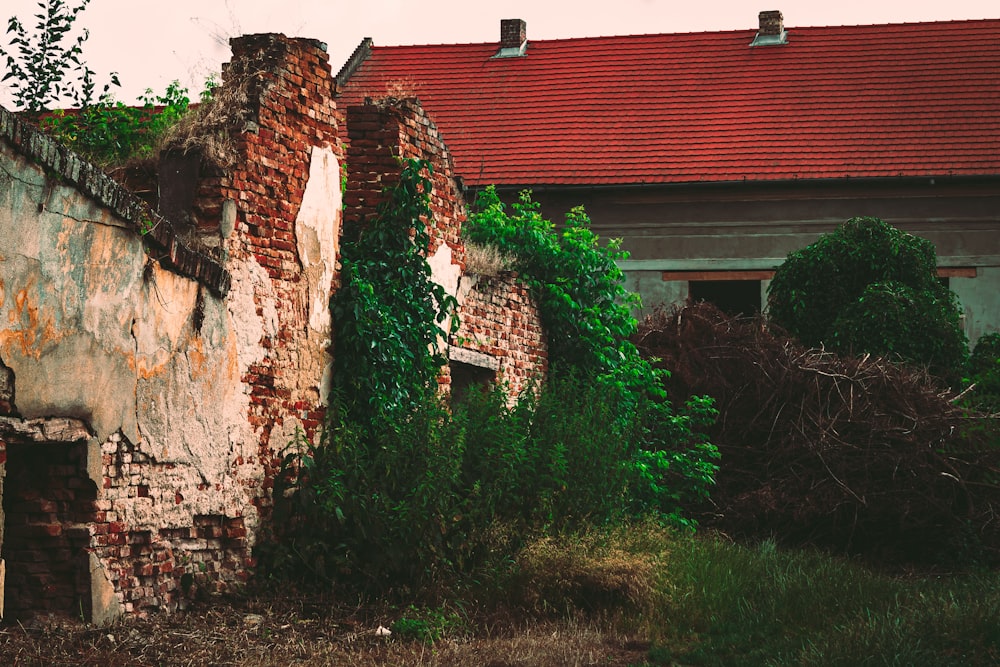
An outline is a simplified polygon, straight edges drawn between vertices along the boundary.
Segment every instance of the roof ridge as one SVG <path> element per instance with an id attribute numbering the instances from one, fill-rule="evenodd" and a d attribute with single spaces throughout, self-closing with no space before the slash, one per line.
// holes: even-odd
<path id="1" fill-rule="evenodd" d="M 724 35 L 755 34 L 758 29 L 753 27 L 720 30 L 697 30 L 693 31 L 636 33 L 529 39 L 529 45 L 544 45 L 561 42 L 571 42 L 635 38 L 711 36 Z M 954 19 L 927 21 L 908 21 L 880 23 L 786 26 L 786 30 L 790 32 L 861 28 L 924 27 L 964 24 L 1000 23 L 1000 15 L 996 18 L 968 19 Z M 380 45 L 369 44 L 372 50 L 384 51 L 393 50 L 445 47 L 449 48 L 480 47 L 496 49 L 499 41 L 463 42 Z"/>

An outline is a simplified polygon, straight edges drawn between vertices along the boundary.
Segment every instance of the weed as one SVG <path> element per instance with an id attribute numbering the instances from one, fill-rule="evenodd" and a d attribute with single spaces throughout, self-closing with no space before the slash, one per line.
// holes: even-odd
<path id="1" fill-rule="evenodd" d="M 401 639 L 418 641 L 431 644 L 445 637 L 455 637 L 465 632 L 468 625 L 460 614 L 444 607 L 426 608 L 411 604 L 406 609 L 401 617 L 391 625 L 391 629 L 395 637 Z"/>
<path id="2" fill-rule="evenodd" d="M 494 246 L 468 242 L 465 246 L 465 257 L 466 271 L 485 277 L 495 277 L 506 271 L 510 271 L 514 264 L 514 259 Z"/>

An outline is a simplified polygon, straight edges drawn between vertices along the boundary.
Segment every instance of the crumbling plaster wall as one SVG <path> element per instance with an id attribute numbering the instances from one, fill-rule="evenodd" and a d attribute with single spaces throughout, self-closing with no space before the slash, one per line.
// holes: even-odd
<path id="1" fill-rule="evenodd" d="M 254 440 L 246 415 L 249 398 L 241 386 L 238 349 L 242 321 L 233 315 L 247 310 L 238 288 L 224 301 L 197 281 L 165 269 L 147 249 L 138 230 L 97 202 L 53 176 L 6 145 L 0 143 L 0 178 L 8 185 L 0 190 L 0 356 L 16 377 L 16 409 L 23 418 L 72 417 L 81 420 L 91 432 L 88 469 L 100 492 L 97 501 L 102 514 L 91 526 L 94 552 L 102 557 L 94 577 L 117 587 L 118 598 L 106 604 L 130 609 L 144 601 L 147 606 L 171 606 L 170 590 L 141 591 L 132 599 L 122 588 L 122 570 L 132 574 L 131 563 L 121 563 L 122 551 L 108 551 L 131 532 L 191 526 L 193 515 L 247 516 L 253 521 L 251 497 L 230 466 Z M 125 442 L 155 466 L 131 470 L 105 443 Z M 243 478 L 260 476 L 258 471 L 241 470 Z M 171 475 L 156 474 L 168 467 Z"/>
<path id="2" fill-rule="evenodd" d="M 84 420 L 100 443 L 118 431 L 132 443 L 140 443 L 157 459 L 196 466 L 200 477 L 220 485 L 229 484 L 228 466 L 218 452 L 230 450 L 246 436 L 245 397 L 239 395 L 236 374 L 237 330 L 230 312 L 242 310 L 237 289 L 225 302 L 194 279 L 166 270 L 144 246 L 142 236 L 128 223 L 88 196 L 46 174 L 42 168 L 5 146 L 0 153 L 0 177 L 9 186 L 0 190 L 0 357 L 17 377 L 17 409 L 26 419 L 56 415 Z M 213 404 L 213 411 L 195 408 Z M 197 310 L 200 327 L 193 326 Z"/>
<path id="3" fill-rule="evenodd" d="M 139 202 L 140 219 L 124 219 L 120 211 L 46 161 L 46 151 L 27 151 L 21 137 L 32 132 L 7 114 L 2 118 L 16 140 L 0 142 L 0 315 L 0 356 L 17 380 L 16 410 L 26 419 L 56 415 L 81 419 L 91 433 L 87 470 L 99 489 L 90 527 L 97 566 L 94 585 L 113 591 L 93 613 L 97 619 L 117 612 L 175 608 L 181 600 L 180 582 L 185 572 L 202 574 L 215 585 L 245 578 L 261 510 L 269 504 L 269 479 L 280 451 L 299 427 L 313 433 L 319 424 L 324 377 L 328 380 L 330 327 L 328 303 L 335 272 L 341 196 L 335 125 L 314 117 L 331 102 L 320 92 L 331 78 L 321 50 L 313 41 L 265 37 L 234 44 L 234 69 L 253 72 L 248 109 L 232 110 L 246 124 L 237 129 L 242 161 L 208 188 L 233 218 L 215 222 L 224 280 L 198 280 L 214 263 L 207 260 L 188 273 L 184 243 L 162 231 L 170 225 Z M 149 224 L 154 230 L 143 236 L 137 227 Z"/>

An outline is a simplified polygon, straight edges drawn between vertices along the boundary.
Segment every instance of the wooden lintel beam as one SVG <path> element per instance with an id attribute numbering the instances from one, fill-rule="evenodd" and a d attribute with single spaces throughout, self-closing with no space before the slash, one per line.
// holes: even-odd
<path id="1" fill-rule="evenodd" d="M 949 278 L 973 278 L 977 277 L 977 269 L 974 267 L 938 267 L 937 271 L 938 277 Z"/>

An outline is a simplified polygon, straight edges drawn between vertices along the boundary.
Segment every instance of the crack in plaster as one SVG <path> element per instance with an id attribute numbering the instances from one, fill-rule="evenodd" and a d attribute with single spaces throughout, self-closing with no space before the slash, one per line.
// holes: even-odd
<path id="1" fill-rule="evenodd" d="M 115 224 L 107 221 L 88 218 L 79 218 L 65 211 L 58 211 L 45 207 L 43 203 L 43 210 L 48 213 L 62 216 L 64 218 L 68 218 L 76 222 L 94 224 L 122 229 L 129 228 L 125 225 Z"/>
<path id="2" fill-rule="evenodd" d="M 27 186 L 32 187 L 40 188 L 42 186 L 40 184 L 34 181 L 30 181 L 23 178 L 7 169 L 6 167 L 0 166 L 0 171 L 3 171 L 8 177 L 11 180 L 19 182 Z"/>
<path id="3" fill-rule="evenodd" d="M 135 425 L 138 442 L 142 442 L 142 427 L 140 419 L 140 404 L 139 391 L 140 379 L 139 356 L 139 343 L 136 331 L 137 320 L 134 316 L 131 321 L 130 332 L 133 343 L 133 363 L 135 374 L 135 379 L 133 391 L 133 402 L 135 413 Z M 138 443 L 134 444 L 137 448 Z"/>
<path id="4" fill-rule="evenodd" d="M 0 171 L 3 171 L 11 180 L 16 181 L 26 186 L 37 190 L 48 191 L 48 196 L 42 197 L 38 197 L 38 212 L 58 215 L 82 223 L 88 223 L 119 228 L 127 228 L 127 225 L 117 224 L 111 221 L 96 219 L 76 217 L 68 212 L 54 209 L 49 207 L 47 203 L 51 198 L 54 193 L 55 185 L 49 182 L 42 184 L 22 178 L 12 172 L 4 166 L 0 166 Z"/>

